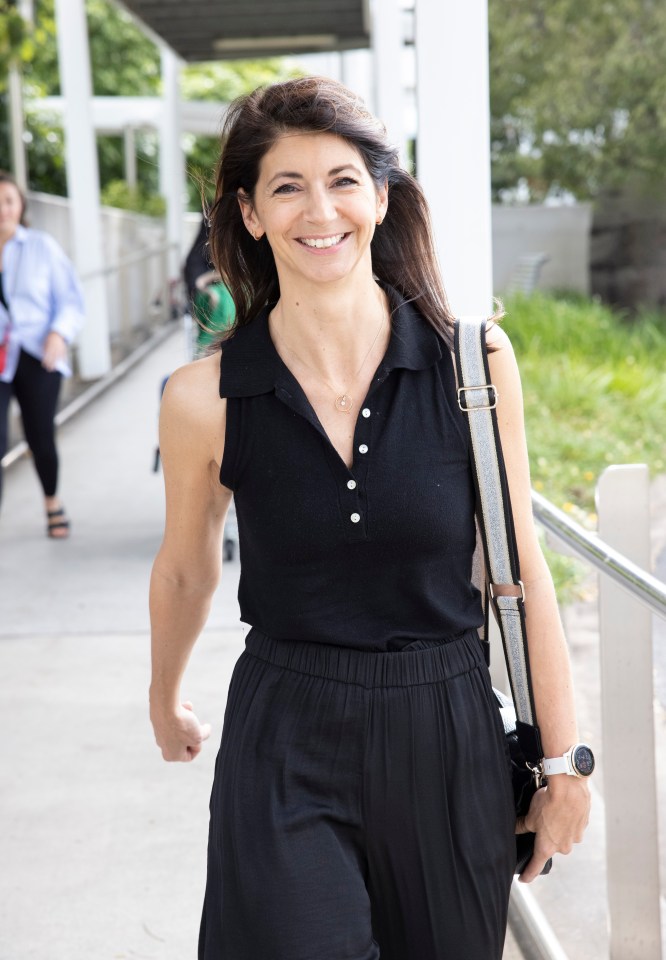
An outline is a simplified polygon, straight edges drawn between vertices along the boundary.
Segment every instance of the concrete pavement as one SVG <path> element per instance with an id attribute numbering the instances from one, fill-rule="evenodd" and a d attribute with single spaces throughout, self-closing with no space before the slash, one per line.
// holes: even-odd
<path id="1" fill-rule="evenodd" d="M 22 461 L 8 473 L 0 530 L 0 675 L 3 679 L 0 812 L 2 860 L 0 879 L 0 960 L 194 960 L 204 880 L 209 791 L 231 669 L 243 646 L 245 627 L 238 622 L 236 563 L 227 565 L 207 626 L 195 649 L 184 690 L 201 719 L 213 723 L 213 735 L 202 755 L 191 765 L 164 764 L 154 744 L 146 713 L 149 654 L 147 591 L 150 566 L 160 539 L 164 505 L 161 476 L 151 473 L 161 378 L 182 362 L 181 337 L 175 334 L 114 388 L 61 431 L 62 494 L 73 521 L 73 538 L 63 543 L 46 540 L 36 478 L 28 461 Z M 569 858 L 559 858 L 552 875 L 531 887 L 572 960 L 603 960 L 607 955 L 602 802 L 596 803 L 588 841 Z M 589 602 L 566 612 L 584 738 L 598 744 L 598 641 L 592 608 Z M 659 558 L 664 557 L 666 497 L 660 487 L 655 508 Z M 506 960 L 520 956 L 511 942 L 507 943 Z M 663 743 L 663 711 L 657 716 Z"/>
<path id="2" fill-rule="evenodd" d="M 188 960 L 194 958 L 205 875 L 207 804 L 231 668 L 244 644 L 236 600 L 237 568 L 230 564 L 217 595 L 207 629 L 195 651 L 185 690 L 201 717 L 213 723 L 214 733 L 202 756 L 189 766 L 163 763 L 147 720 L 149 653 L 147 590 L 150 566 L 160 540 L 163 515 L 162 477 L 151 472 L 161 378 L 181 362 L 181 338 L 176 334 L 113 390 L 61 431 L 62 494 L 73 521 L 73 535 L 67 543 L 46 540 L 37 484 L 30 462 L 22 461 L 8 473 L 0 532 L 0 675 L 3 679 L 0 814 L 2 825 L 0 891 L 0 959 L 5 960 Z"/>

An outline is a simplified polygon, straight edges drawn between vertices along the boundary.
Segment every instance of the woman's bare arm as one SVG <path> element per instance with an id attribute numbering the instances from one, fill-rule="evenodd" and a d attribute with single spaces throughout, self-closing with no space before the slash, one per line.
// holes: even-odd
<path id="1" fill-rule="evenodd" d="M 217 396 L 219 356 L 213 356 L 181 368 L 170 377 L 163 396 L 160 418 L 160 451 L 164 472 L 166 496 L 166 518 L 164 538 L 153 566 L 150 590 L 152 673 L 150 693 L 150 712 L 157 742 L 166 760 L 192 760 L 200 751 L 202 742 L 209 735 L 209 727 L 199 723 L 189 703 L 180 703 L 180 685 L 192 648 L 207 619 L 212 597 L 220 578 L 224 520 L 231 500 L 231 491 L 220 484 L 218 474 L 223 451 L 226 402 Z"/>
<path id="2" fill-rule="evenodd" d="M 567 646 L 559 614 L 553 582 L 538 541 L 531 506 L 531 491 L 520 378 L 513 350 L 506 334 L 496 326 L 488 332 L 488 343 L 496 347 L 489 357 L 491 377 L 499 396 L 497 412 L 517 538 L 521 575 L 525 588 L 525 608 L 531 672 L 537 716 L 546 757 L 559 757 L 578 740 L 571 673 Z M 521 877 L 526 883 L 538 876 L 546 860 L 555 852 L 570 853 L 573 843 L 580 841 L 589 817 L 589 790 L 585 781 L 564 774 L 549 777 L 548 789 L 537 793 L 523 827 L 537 833 L 534 857 Z"/>

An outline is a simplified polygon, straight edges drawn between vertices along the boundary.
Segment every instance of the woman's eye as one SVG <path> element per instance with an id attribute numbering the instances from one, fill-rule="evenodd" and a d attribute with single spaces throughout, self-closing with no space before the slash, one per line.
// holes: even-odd
<path id="1" fill-rule="evenodd" d="M 338 186 L 342 186 L 357 185 L 358 181 L 350 177 L 343 177 L 336 180 L 334 185 Z"/>
<path id="2" fill-rule="evenodd" d="M 275 189 L 274 194 L 288 194 L 294 192 L 296 189 L 295 185 L 291 184 L 283 184 Z"/>

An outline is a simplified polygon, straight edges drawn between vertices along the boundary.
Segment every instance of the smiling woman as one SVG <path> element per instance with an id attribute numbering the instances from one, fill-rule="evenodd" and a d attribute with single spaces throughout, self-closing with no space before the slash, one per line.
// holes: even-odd
<path id="1" fill-rule="evenodd" d="M 382 126 L 351 91 L 330 80 L 306 77 L 257 91 L 232 106 L 226 124 L 210 228 L 212 258 L 236 302 L 236 324 L 215 353 L 171 376 L 162 403 L 160 440 L 167 494 L 167 524 L 150 585 L 153 640 L 151 718 L 165 760 L 192 760 L 211 731 L 180 698 L 180 682 L 219 577 L 222 524 L 233 493 L 239 525 L 241 619 L 251 627 L 232 677 L 211 798 L 208 869 L 198 960 L 501 960 L 515 856 L 515 814 L 503 730 L 478 634 L 483 618 L 480 594 L 472 584 L 476 499 L 464 414 L 458 403 L 451 353 L 453 326 L 437 265 L 426 202 L 419 184 L 402 168 Z M 502 402 L 499 419 L 524 581 L 533 681 L 544 745 L 554 759 L 577 740 L 567 657 L 551 581 L 534 532 L 518 372 L 507 338 L 495 326 L 488 334 L 491 374 Z M 536 833 L 534 855 L 521 879 L 534 879 L 553 852 L 568 852 L 583 832 L 589 801 L 584 783 L 556 773 L 531 805 L 523 829 Z"/>

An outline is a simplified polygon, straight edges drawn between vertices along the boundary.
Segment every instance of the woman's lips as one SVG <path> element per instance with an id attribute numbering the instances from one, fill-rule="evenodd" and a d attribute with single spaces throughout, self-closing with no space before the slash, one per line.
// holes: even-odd
<path id="1" fill-rule="evenodd" d="M 349 234 L 345 233 L 341 233 L 324 237 L 302 237 L 298 238 L 298 242 L 309 249 L 331 249 L 332 247 L 339 246 Z"/>

